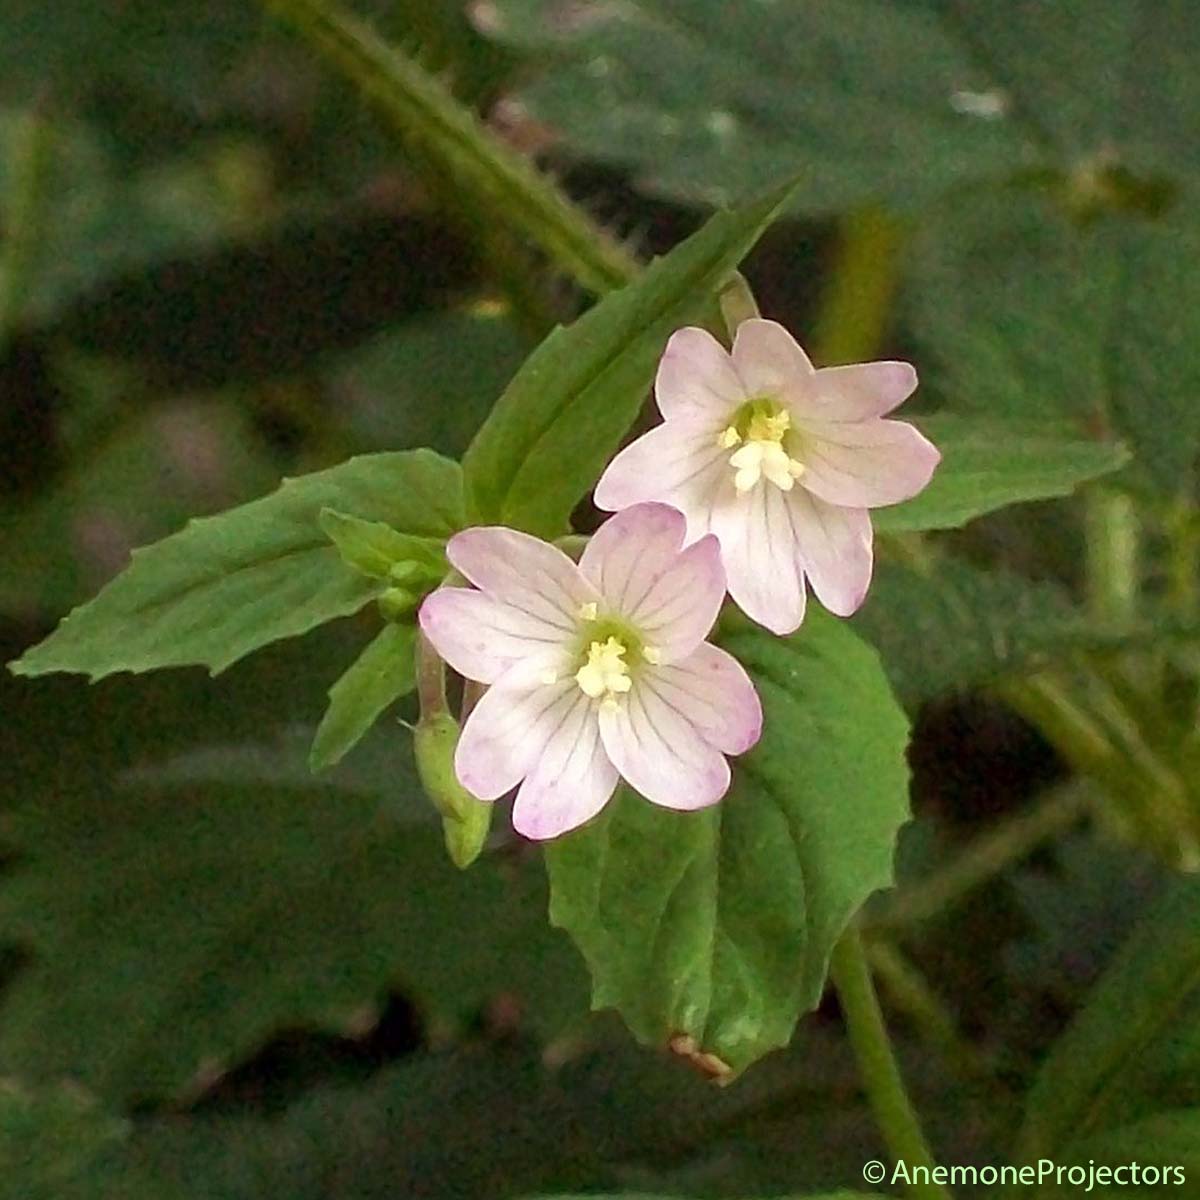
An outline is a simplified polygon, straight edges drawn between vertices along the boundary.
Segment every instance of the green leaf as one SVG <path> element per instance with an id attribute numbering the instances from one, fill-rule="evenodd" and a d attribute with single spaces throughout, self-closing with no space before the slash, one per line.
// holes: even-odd
<path id="1" fill-rule="evenodd" d="M 993 417 L 1068 418 L 1085 437 L 1124 437 L 1137 455 L 1141 483 L 1172 494 L 1200 450 L 1200 363 L 1192 349 L 1200 339 L 1200 282 L 1189 266 L 1200 254 L 1200 227 L 1187 204 L 1159 219 L 1101 218 L 1079 227 L 1041 200 L 1006 197 L 977 202 L 967 213 L 937 223 L 937 231 L 913 255 L 912 317 L 931 363 L 925 381 L 958 409 L 971 408 Z"/>
<path id="2" fill-rule="evenodd" d="M 285 481 L 275 493 L 215 517 L 192 521 L 181 532 L 134 552 L 132 563 L 91 601 L 72 612 L 49 637 L 10 666 L 17 674 L 36 675 L 54 671 L 87 672 L 94 680 L 121 670 L 138 672 L 160 667 L 203 663 L 215 674 L 255 649 L 278 639 L 296 636 L 328 620 L 357 611 L 381 591 L 381 585 L 347 568 L 318 525 L 320 510 L 331 506 L 384 522 L 417 537 L 444 538 L 463 525 L 458 466 L 425 450 L 358 457 L 328 470 Z"/>
<path id="3" fill-rule="evenodd" d="M 1200 20 L 1187 0 L 1150 5 L 1118 0 L 1056 0 L 1055 4 L 994 5 L 963 0 L 824 0 L 819 4 L 759 4 L 752 13 L 722 0 L 634 0 L 589 8 L 579 17 L 553 0 L 498 0 L 488 8 L 488 31 L 499 39 L 543 53 L 550 65 L 520 96 L 533 116 L 561 133 L 576 155 L 631 167 L 645 190 L 694 203 L 728 204 L 793 172 L 804 172 L 795 205 L 806 212 L 838 212 L 869 202 L 916 206 L 971 181 L 988 182 L 1020 172 L 1075 171 L 1114 162 L 1134 172 L 1195 173 L 1191 131 L 1200 119 L 1200 92 L 1193 65 L 1200 48 Z"/>
<path id="4" fill-rule="evenodd" d="M 798 634 L 785 641 L 752 631 L 735 632 L 723 643 L 750 670 L 764 704 L 765 723 L 760 745 L 735 764 L 732 789 L 719 804 L 702 812 L 682 813 L 661 809 L 624 790 L 592 824 L 547 846 L 552 892 L 550 918 L 573 936 L 592 967 L 594 1007 L 616 1006 L 639 1039 L 660 1045 L 680 1036 L 693 1040 L 676 1046 L 719 1059 L 710 1069 L 736 1072 L 789 1039 L 798 1017 L 820 1000 L 832 946 L 868 895 L 892 880 L 892 853 L 897 830 L 907 818 L 906 720 L 892 696 L 877 658 L 845 625 L 814 611 Z"/>
<path id="5" fill-rule="evenodd" d="M 334 765 L 364 736 L 384 710 L 397 699 L 411 691 L 415 685 L 414 662 L 415 626 L 389 623 L 377 635 L 359 657 L 329 690 L 329 706 L 315 735 L 309 759 L 311 769 L 318 771 Z"/>
<path id="6" fill-rule="evenodd" d="M 919 4 L 895 5 L 882 0 L 832 0 L 810 5 L 759 5 L 749 20 L 743 8 L 716 0 L 640 0 L 596 9 L 585 21 L 555 20 L 553 0 L 497 0 L 493 32 L 502 39 L 555 52 L 558 61 L 522 95 L 534 116 L 561 131 L 576 154 L 635 167 L 639 186 L 658 194 L 706 204 L 729 204 L 798 171 L 802 177 L 794 205 L 805 212 L 833 212 L 879 197 L 910 204 L 973 176 L 995 177 L 1042 156 L 1013 121 L 992 121 L 955 112 L 951 97 L 965 88 L 985 90 L 992 84 L 946 22 Z"/>
<path id="7" fill-rule="evenodd" d="M 444 574 L 448 568 L 444 553 L 444 540 L 440 538 L 426 538 L 403 534 L 382 522 L 364 520 L 327 507 L 321 509 L 318 520 L 321 528 L 335 545 L 346 565 L 373 579 L 391 582 L 403 582 L 420 575 L 435 579 Z"/>
<path id="8" fill-rule="evenodd" d="M 1179 879 L 1145 919 L 1098 984 L 1090 1000 L 1045 1060 L 1028 1101 L 1013 1161 L 1034 1162 L 1045 1156 L 1059 1162 L 1078 1161 L 1079 1146 L 1101 1143 L 1108 1131 L 1179 1109 L 1200 1107 L 1200 879 Z"/>
<path id="9" fill-rule="evenodd" d="M 203 1067 L 225 1069 L 282 1028 L 315 1027 L 345 1034 L 394 988 L 442 1023 L 463 1020 L 499 991 L 524 995 L 532 1018 L 581 1003 L 576 962 L 564 939 L 547 928 L 540 870 L 516 871 L 485 858 L 465 875 L 446 862 L 439 825 L 415 784 L 406 738 L 397 735 L 386 796 L 338 785 L 282 786 L 261 777 L 237 784 L 205 782 L 197 766 L 190 769 L 194 782 L 149 782 L 109 795 L 81 785 L 22 812 L 10 834 L 23 859 L 0 880 L 0 938 L 27 946 L 33 960 L 13 978 L 0 1002 L 0 1071 L 38 1080 L 70 1075 L 112 1102 L 179 1094 Z"/>
<path id="10" fill-rule="evenodd" d="M 940 415 L 919 419 L 920 428 L 944 455 L 928 487 L 909 502 L 871 512 L 874 527 L 881 533 L 956 528 L 981 515 L 1015 503 L 1068 495 L 1084 482 L 1118 470 L 1129 460 L 1129 453 L 1122 445 L 1086 440 L 1068 426 L 1040 421 L 996 420 L 983 417 Z"/>
<path id="11" fill-rule="evenodd" d="M 879 650 L 894 688 L 910 708 L 944 693 L 969 688 L 1005 675 L 1034 670 L 1080 651 L 1112 652 L 1147 648 L 1171 640 L 1196 639 L 1200 634 L 1200 623 L 1162 619 L 1126 626 L 1104 626 L 1091 621 L 1071 603 L 1064 591 L 1048 583 L 1031 581 L 999 568 L 982 569 L 944 557 L 926 574 L 892 563 L 879 564 L 865 605 L 853 619 L 854 627 Z"/>
<path id="12" fill-rule="evenodd" d="M 641 408 L 667 338 L 676 328 L 701 319 L 711 307 L 713 294 L 723 286 L 785 202 L 790 186 L 733 212 L 717 214 L 702 229 L 644 271 L 633 283 L 609 295 L 569 327 L 554 331 L 529 358 L 503 394 L 463 459 L 469 511 L 475 522 L 495 521 L 546 536 L 561 534 L 574 506 L 593 484 Z"/>

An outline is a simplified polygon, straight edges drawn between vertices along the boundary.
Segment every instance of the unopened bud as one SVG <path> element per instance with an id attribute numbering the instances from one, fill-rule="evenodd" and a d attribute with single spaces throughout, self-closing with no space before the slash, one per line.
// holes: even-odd
<path id="1" fill-rule="evenodd" d="M 397 622 L 408 616 L 420 601 L 420 595 L 409 591 L 402 587 L 392 587 L 385 590 L 378 598 L 378 604 L 380 612 L 384 619 L 390 622 Z"/>
<path id="2" fill-rule="evenodd" d="M 414 749 L 418 776 L 426 793 L 442 816 L 445 844 L 452 860 L 460 869 L 468 866 L 480 855 L 490 828 L 492 805 L 474 798 L 460 783 L 454 769 L 454 757 L 459 735 L 458 722 L 448 713 L 444 712 L 422 717 L 414 731 Z"/>

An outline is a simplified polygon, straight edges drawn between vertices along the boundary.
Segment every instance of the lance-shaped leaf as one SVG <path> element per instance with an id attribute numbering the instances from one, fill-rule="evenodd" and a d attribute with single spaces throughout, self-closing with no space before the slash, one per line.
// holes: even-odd
<path id="1" fill-rule="evenodd" d="M 916 421 L 944 455 L 929 485 L 911 501 L 872 512 L 873 525 L 879 533 L 956 528 L 981 515 L 1015 503 L 1068 495 L 1084 482 L 1118 470 L 1129 460 L 1129 452 L 1119 443 L 1091 441 L 1061 423 L 937 415 Z"/>
<path id="2" fill-rule="evenodd" d="M 17 674 L 36 675 L 54 671 L 84 672 L 94 679 L 122 670 L 138 672 L 160 667 L 202 663 L 215 674 L 253 650 L 275 640 L 295 636 L 329 620 L 355 612 L 385 589 L 386 584 L 348 568 L 318 522 L 322 509 L 330 507 L 385 524 L 415 537 L 444 539 L 462 525 L 460 472 L 457 465 L 426 450 L 363 456 L 324 471 L 285 481 L 275 493 L 217 516 L 190 522 L 181 532 L 134 552 L 130 565 L 89 602 L 72 612 L 49 637 L 11 666 Z"/>
<path id="3" fill-rule="evenodd" d="M 569 327 L 555 330 L 528 359 L 504 393 L 466 453 L 464 467 L 470 516 L 477 523 L 497 522 L 548 537 L 563 532 L 573 506 L 587 493 L 643 404 L 667 339 L 676 328 L 699 320 L 714 306 L 713 298 L 786 201 L 790 186 L 733 212 L 716 214 L 702 229 L 645 270 L 636 281 L 606 297 Z"/>
<path id="4" fill-rule="evenodd" d="M 720 1075 L 738 1071 L 790 1038 L 798 1016 L 818 1004 L 832 947 L 854 913 L 872 892 L 891 883 L 895 834 L 908 815 L 905 749 L 908 727 L 874 652 L 843 624 L 815 611 L 796 635 L 784 641 L 742 626 L 722 642 L 751 672 L 764 704 L 764 732 L 758 747 L 734 763 L 734 785 L 717 806 L 683 814 L 654 806 L 629 791 L 621 792 L 595 822 L 548 845 L 552 920 L 572 934 L 592 969 L 594 1007 L 616 1006 L 640 1040 L 674 1047 Z"/>

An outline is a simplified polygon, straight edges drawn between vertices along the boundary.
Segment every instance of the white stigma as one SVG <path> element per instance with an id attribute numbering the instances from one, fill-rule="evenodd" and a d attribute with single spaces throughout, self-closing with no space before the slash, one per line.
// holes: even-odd
<path id="1" fill-rule="evenodd" d="M 604 642 L 594 641 L 590 643 L 586 663 L 575 673 L 575 679 L 582 691 L 589 697 L 602 700 L 603 705 L 611 708 L 616 705 L 618 696 L 630 691 L 632 683 L 624 657 L 628 649 L 616 638 L 611 636 Z"/>
<path id="2" fill-rule="evenodd" d="M 739 494 L 747 494 L 764 478 L 782 490 L 787 491 L 793 488 L 795 479 L 803 473 L 803 465 L 788 455 L 783 445 L 783 437 L 790 427 L 790 416 L 785 410 L 771 415 L 755 414 L 750 420 L 744 443 L 729 457 L 729 465 L 735 469 L 734 486 Z"/>

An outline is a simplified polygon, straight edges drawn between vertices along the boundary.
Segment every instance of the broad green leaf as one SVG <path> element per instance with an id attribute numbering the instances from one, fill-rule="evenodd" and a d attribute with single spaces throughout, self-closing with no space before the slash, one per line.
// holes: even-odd
<path id="1" fill-rule="evenodd" d="M 1032 670 L 1080 651 L 1109 652 L 1140 649 L 1200 637 L 1200 622 L 1161 618 L 1127 626 L 1106 626 L 1088 620 L 1059 587 L 1032 581 L 1000 568 L 981 569 L 957 560 L 940 559 L 927 575 L 889 562 L 879 564 L 865 605 L 854 618 L 854 627 L 878 649 L 894 689 L 910 707 L 945 693 L 966 689 L 1004 675 Z"/>
<path id="2" fill-rule="evenodd" d="M 996 177 L 1043 157 L 1019 124 L 956 112 L 954 97 L 965 90 L 986 92 L 995 84 L 947 24 L 922 6 L 875 0 L 827 0 L 820 4 L 760 4 L 752 11 L 717 0 L 640 0 L 596 9 L 583 20 L 556 19 L 554 0 L 497 0 L 493 32 L 502 39 L 554 52 L 557 61 L 522 94 L 534 115 L 562 132 L 577 155 L 635 167 L 639 185 L 655 193 L 705 204 L 734 202 L 795 172 L 802 176 L 794 204 L 805 212 L 832 212 L 875 198 L 912 202 L 941 191 L 967 177 Z"/>
<path id="3" fill-rule="evenodd" d="M 444 539 L 463 524 L 458 466 L 430 452 L 413 451 L 359 457 L 324 471 L 288 480 L 273 494 L 214 517 L 192 521 L 181 532 L 134 552 L 131 564 L 92 600 L 70 614 L 53 634 L 10 666 L 22 676 L 63 670 L 85 673 L 96 679 L 121 670 L 138 672 L 160 667 L 203 663 L 215 674 L 251 651 L 277 639 L 295 636 L 331 619 L 357 611 L 381 591 L 383 585 L 347 568 L 317 522 L 322 508 L 333 507 L 367 519 L 381 520 L 411 536 Z"/>
<path id="4" fill-rule="evenodd" d="M 913 322 L 926 350 L 924 377 L 955 409 L 974 409 L 991 417 L 1068 418 L 1087 438 L 1125 438 L 1137 456 L 1138 479 L 1164 493 L 1176 492 L 1200 449 L 1200 362 L 1192 349 L 1200 339 L 1200 281 L 1189 266 L 1200 254 L 1200 225 L 1184 200 L 1160 219 L 1103 217 L 1080 226 L 1054 211 L 1046 201 L 1008 197 L 976 203 L 969 211 L 941 221 L 912 257 Z"/>
<path id="5" fill-rule="evenodd" d="M 417 537 L 399 532 L 383 522 L 366 520 L 324 507 L 318 517 L 321 528 L 336 546 L 345 564 L 373 579 L 391 582 L 403 582 L 419 576 L 435 579 L 448 570 L 444 552 L 444 540 L 440 538 Z"/>
<path id="6" fill-rule="evenodd" d="M 1046 1059 L 1030 1093 L 1013 1161 L 1032 1163 L 1045 1156 L 1060 1162 L 1077 1161 L 1080 1145 L 1098 1145 L 1111 1130 L 1185 1108 L 1200 1108 L 1200 883 L 1194 878 L 1178 880 L 1145 919 L 1104 975 L 1087 1004 Z"/>
<path id="7" fill-rule="evenodd" d="M 735 211 L 714 216 L 701 230 L 647 268 L 633 283 L 607 296 L 569 327 L 555 330 L 529 358 L 503 394 L 463 460 L 469 511 L 474 522 L 498 522 L 549 537 L 564 532 L 572 508 L 594 483 L 642 406 L 667 338 L 676 328 L 701 319 L 712 305 L 713 293 L 722 287 L 786 200 L 787 188 Z"/>
<path id="8" fill-rule="evenodd" d="M 765 708 L 764 732 L 758 747 L 735 763 L 732 789 L 719 804 L 702 812 L 680 813 L 656 807 L 623 790 L 594 823 L 547 846 L 552 892 L 550 917 L 576 940 L 592 968 L 594 1007 L 617 1007 L 638 1038 L 659 1045 L 684 1037 L 676 1046 L 721 1060 L 710 1067 L 718 1073 L 738 1072 L 771 1049 L 786 1044 L 799 1016 L 819 1002 L 833 945 L 868 895 L 891 882 L 896 831 L 907 818 L 906 719 L 894 700 L 877 658 L 845 625 L 814 611 L 796 636 L 786 640 L 741 630 L 723 641 L 753 675 Z"/>
<path id="9" fill-rule="evenodd" d="M 387 707 L 414 687 L 414 647 L 416 632 L 414 625 L 388 623 L 329 691 L 329 706 L 314 737 L 309 759 L 312 770 L 321 770 L 335 764 L 356 745 Z"/>
<path id="10" fill-rule="evenodd" d="M 920 428 L 944 455 L 928 488 L 906 503 L 873 511 L 873 525 L 880 533 L 955 528 L 977 517 L 1010 504 L 1068 495 L 1084 482 L 1115 471 L 1129 460 L 1128 450 L 1118 444 L 1086 440 L 1068 426 L 1043 422 L 940 415 L 919 419 Z"/>
<path id="11" fill-rule="evenodd" d="M 488 6 L 488 31 L 497 38 L 546 54 L 548 66 L 521 95 L 533 116 L 561 132 L 575 155 L 633 167 L 640 187 L 669 197 L 708 204 L 732 202 L 792 172 L 804 172 L 795 204 L 808 212 L 837 212 L 872 200 L 915 205 L 967 183 L 1056 168 L 1082 172 L 1085 165 L 1116 163 L 1138 172 L 1194 173 L 1192 131 L 1200 119 L 1200 91 L 1193 65 L 1200 46 L 1200 20 L 1188 0 L 1143 5 L 1124 0 L 1069 0 L 1014 6 L 971 0 L 824 0 L 820 4 L 762 3 L 752 9 L 718 0 L 637 0 L 573 10 L 553 0 L 499 0 Z"/>
<path id="12" fill-rule="evenodd" d="M 407 748 L 398 734 L 387 795 L 336 786 L 284 786 L 266 781 L 139 784 L 112 795 L 82 785 L 23 812 L 10 831 L 21 861 L 0 880 L 0 939 L 27 947 L 32 957 L 0 998 L 0 1072 L 40 1081 L 69 1074 L 111 1102 L 178 1094 L 201 1069 L 227 1068 L 282 1028 L 311 1027 L 346 1032 L 394 988 L 440 1022 L 458 1022 L 502 990 L 525 996 L 535 1024 L 539 1012 L 572 1006 L 578 969 L 567 943 L 547 928 L 539 870 L 513 872 L 485 859 L 464 875 L 447 862 L 436 818 L 416 787 Z"/>

